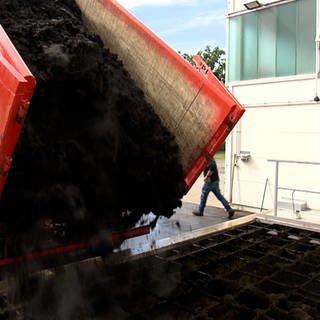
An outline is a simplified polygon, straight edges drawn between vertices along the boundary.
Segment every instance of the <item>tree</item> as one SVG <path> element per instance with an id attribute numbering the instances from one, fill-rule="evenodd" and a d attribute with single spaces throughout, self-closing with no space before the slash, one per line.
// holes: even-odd
<path id="1" fill-rule="evenodd" d="M 217 46 L 213 49 L 208 45 L 204 50 L 205 51 L 198 51 L 198 53 L 197 54 L 201 56 L 204 61 L 216 75 L 224 84 L 225 80 L 225 51 L 221 49 Z M 179 52 L 180 55 L 190 63 L 194 66 L 196 65 L 193 61 L 193 59 L 194 55 Z"/>
<path id="2" fill-rule="evenodd" d="M 183 55 L 180 51 L 179 54 L 193 66 L 196 67 L 196 65 L 194 61 L 193 60 L 194 55 L 189 54 L 187 53 L 183 53 Z"/>

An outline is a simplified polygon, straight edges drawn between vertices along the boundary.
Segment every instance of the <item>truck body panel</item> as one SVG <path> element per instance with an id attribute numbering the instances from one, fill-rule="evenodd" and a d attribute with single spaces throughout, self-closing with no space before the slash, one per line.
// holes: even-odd
<path id="1" fill-rule="evenodd" d="M 140 21 L 114 0 L 75 0 L 82 12 L 85 21 L 90 29 L 99 35 L 106 46 L 121 59 L 131 76 L 144 93 L 148 101 L 167 129 L 173 134 L 180 149 L 180 159 L 185 177 L 187 188 L 189 190 L 207 163 L 207 156 L 213 156 L 244 112 L 243 108 L 217 78 L 209 79 L 199 72 Z"/>
<path id="2" fill-rule="evenodd" d="M 2 27 L 0 26 L 0 110 L 1 110 L 0 125 L 0 196 L 3 190 L 8 172 L 11 165 L 13 155 L 22 127 L 36 83 L 35 79 L 22 59 Z"/>
<path id="3" fill-rule="evenodd" d="M 202 171 L 208 160 L 208 156 L 213 156 L 236 124 L 244 112 L 243 108 L 216 77 L 208 77 L 194 68 L 176 52 L 131 14 L 114 0 L 76 0 L 86 22 L 91 30 L 100 36 L 106 47 L 119 56 L 130 75 L 144 93 L 147 100 L 164 125 L 175 138 L 180 150 L 180 160 L 183 170 L 188 191 Z M 1 112 L 0 121 L 0 197 L 3 190 L 26 114 L 36 85 L 36 81 L 0 24 L 0 108 Z M 0 260 L 0 265 L 8 265 L 12 263 L 28 260 L 89 247 L 93 243 L 87 242 L 68 245 L 16 257 Z M 112 240 L 140 235 L 149 232 L 149 226 L 135 229 L 133 232 L 111 235 Z M 95 245 L 101 240 L 94 240 Z"/>

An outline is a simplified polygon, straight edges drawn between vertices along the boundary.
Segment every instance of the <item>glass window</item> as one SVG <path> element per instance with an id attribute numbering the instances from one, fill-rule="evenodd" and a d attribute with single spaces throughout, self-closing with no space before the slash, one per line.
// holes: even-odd
<path id="1" fill-rule="evenodd" d="M 259 29 L 258 58 L 259 62 L 258 69 L 258 78 L 269 77 L 274 77 L 276 68 L 276 28 L 277 12 L 274 7 L 269 10 L 266 10 L 263 14 L 259 14 L 259 23 L 260 21 Z"/>
<path id="2" fill-rule="evenodd" d="M 242 29 L 246 31 L 243 32 L 242 47 L 243 48 L 241 56 L 243 57 L 242 62 L 242 74 L 244 80 L 249 79 L 255 78 L 257 73 L 257 57 L 258 35 L 258 22 L 257 15 L 247 15 L 243 17 L 243 24 Z"/>
<path id="3" fill-rule="evenodd" d="M 228 48 L 229 52 L 228 55 L 228 68 L 229 78 L 235 80 L 241 73 L 241 56 L 238 52 L 238 51 L 241 46 L 241 17 L 239 16 L 230 20 L 229 27 L 229 33 L 233 35 L 233 37 L 229 37 L 229 43 Z"/>
<path id="4" fill-rule="evenodd" d="M 298 0 L 293 2 L 275 6 L 265 9 L 247 13 L 230 19 L 229 24 L 228 73 L 228 81 L 244 80 L 268 77 L 293 75 L 311 73 L 315 72 L 316 48 L 315 40 L 316 30 L 316 0 Z"/>
<path id="5" fill-rule="evenodd" d="M 290 3 L 286 5 L 279 6 L 278 11 L 277 23 L 276 58 L 276 76 L 283 76 L 296 74 L 296 13 L 296 3 Z"/>
<path id="6" fill-rule="evenodd" d="M 297 22 L 297 47 L 296 51 L 297 57 L 297 74 L 308 73 L 313 73 L 315 69 L 315 60 L 316 62 L 315 53 L 315 46 L 316 28 L 315 24 L 316 20 L 316 4 L 312 5 L 304 5 L 304 1 L 299 1 L 298 6 L 299 14 Z M 310 3 L 316 2 L 312 0 L 306 2 Z M 313 30 L 315 32 L 309 32 Z"/>

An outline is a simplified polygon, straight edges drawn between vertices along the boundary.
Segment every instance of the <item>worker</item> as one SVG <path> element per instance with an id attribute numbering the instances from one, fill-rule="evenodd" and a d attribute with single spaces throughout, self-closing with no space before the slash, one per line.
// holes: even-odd
<path id="1" fill-rule="evenodd" d="M 204 170 L 203 175 L 204 173 L 204 182 L 201 195 L 200 204 L 198 210 L 194 211 L 193 210 L 193 214 L 197 216 L 203 216 L 204 211 L 206 204 L 209 192 L 212 191 L 219 201 L 222 203 L 228 214 L 228 218 L 231 219 L 234 215 L 234 209 L 230 206 L 228 202 L 221 193 L 219 186 L 219 175 L 217 165 L 215 159 L 212 157 L 209 163 Z"/>

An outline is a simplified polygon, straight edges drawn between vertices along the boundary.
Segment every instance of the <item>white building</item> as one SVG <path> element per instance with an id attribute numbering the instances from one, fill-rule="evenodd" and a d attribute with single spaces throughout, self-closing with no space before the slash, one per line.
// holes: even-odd
<path id="1" fill-rule="evenodd" d="M 228 40 L 227 57 L 227 87 L 246 109 L 245 114 L 227 140 L 226 149 L 226 196 L 232 199 L 232 203 L 240 207 L 260 211 L 280 216 L 283 207 L 287 207 L 289 218 L 297 217 L 297 210 L 302 210 L 305 205 L 309 210 L 300 212 L 303 218 L 310 210 L 315 214 L 320 208 L 320 102 L 316 102 L 320 96 L 319 71 L 319 21 L 320 0 L 262 0 L 256 1 L 228 0 L 227 36 Z M 257 8 L 249 9 L 243 4 L 249 3 Z M 275 162 L 279 160 L 287 162 Z"/>

